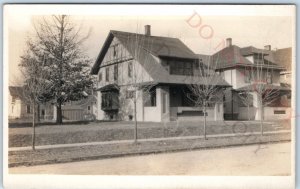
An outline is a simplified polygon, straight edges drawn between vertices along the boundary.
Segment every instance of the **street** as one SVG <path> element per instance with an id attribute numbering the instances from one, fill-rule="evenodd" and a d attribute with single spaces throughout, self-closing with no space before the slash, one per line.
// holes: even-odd
<path id="1" fill-rule="evenodd" d="M 26 166 L 10 168 L 9 173 L 28 174 L 54 174 L 107 175 L 221 175 L 241 175 L 239 176 L 253 175 L 258 176 L 263 175 L 282 176 L 291 174 L 291 142 L 284 143 L 257 145 L 233 147 L 218 149 L 212 149 L 188 151 L 171 153 L 123 157 L 107 159 L 56 164 L 25 167 Z"/>

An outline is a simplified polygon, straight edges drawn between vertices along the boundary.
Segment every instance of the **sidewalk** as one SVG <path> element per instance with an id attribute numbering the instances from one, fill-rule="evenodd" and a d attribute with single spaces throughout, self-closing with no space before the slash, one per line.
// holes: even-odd
<path id="1" fill-rule="evenodd" d="M 106 141 L 96 142 L 78 143 L 64 144 L 46 145 L 36 146 L 36 150 L 43 149 L 63 148 L 70 147 L 90 146 L 95 145 L 119 144 L 124 143 L 133 143 L 133 140 L 117 140 L 115 141 Z M 187 139 L 202 139 L 205 137 L 203 136 L 182 136 L 180 137 L 174 137 L 158 138 L 142 139 L 138 139 L 138 142 L 142 142 L 161 141 L 184 140 Z M 248 133 L 225 134 L 221 134 L 207 135 L 207 139 L 208 138 L 227 137 L 240 136 L 260 135 L 260 132 L 251 132 L 253 133 Z M 20 151 L 31 150 L 32 148 L 31 146 L 28 146 L 24 147 L 13 147 L 9 148 L 9 151 Z M 290 133 L 290 130 L 281 130 L 279 131 L 267 131 L 263 133 L 265 134 L 269 134 Z"/>

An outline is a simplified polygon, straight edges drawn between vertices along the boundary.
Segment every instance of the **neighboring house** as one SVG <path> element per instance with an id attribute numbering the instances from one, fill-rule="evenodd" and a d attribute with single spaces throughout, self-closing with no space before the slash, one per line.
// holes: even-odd
<path id="1" fill-rule="evenodd" d="M 148 24 L 145 28 L 145 34 L 140 34 L 117 31 L 110 31 L 106 40 L 90 73 L 98 76 L 98 109 L 97 120 L 134 120 L 134 109 L 133 96 L 137 95 L 137 117 L 137 121 L 152 121 L 156 122 L 176 120 L 188 120 L 195 119 L 199 120 L 203 119 L 204 112 L 191 101 L 186 95 L 190 92 L 187 85 L 200 82 L 195 72 L 197 66 L 205 66 L 199 63 L 198 56 L 191 51 L 186 45 L 176 38 L 156 36 L 151 36 L 150 26 Z M 206 114 L 208 120 L 223 120 L 223 102 L 219 102 L 208 106 Z M 228 86 L 228 83 L 223 80 L 218 85 L 219 87 Z"/>
<path id="2" fill-rule="evenodd" d="M 286 71 L 286 67 L 282 63 L 283 59 L 279 57 L 283 56 L 286 58 L 291 57 L 291 54 L 285 55 L 284 50 L 280 49 L 276 51 L 271 50 L 271 46 L 267 45 L 264 49 L 258 49 L 252 46 L 241 48 L 235 45 L 232 45 L 232 39 L 228 37 L 226 47 L 213 55 L 211 58 L 211 62 L 214 66 L 216 71 L 232 86 L 232 90 L 225 95 L 224 112 L 224 119 L 248 119 L 249 115 L 251 119 L 260 120 L 260 103 L 257 88 L 262 82 L 267 89 L 266 92 L 276 91 L 276 100 L 273 100 L 270 104 L 263 108 L 263 119 L 287 119 L 290 115 L 290 96 L 291 90 L 288 85 L 281 84 L 280 75 Z M 250 116 L 248 113 L 246 105 L 242 103 L 239 94 L 242 94 L 246 91 L 250 91 Z M 277 53 L 280 52 L 281 56 Z"/>
<path id="3" fill-rule="evenodd" d="M 97 100 L 95 96 L 93 95 L 89 95 L 88 97 L 78 101 L 72 101 L 67 103 L 62 106 L 62 111 L 63 119 L 73 121 L 90 120 L 94 120 L 96 119 L 97 111 Z M 55 119 L 56 117 L 56 109 L 55 107 L 54 114 Z"/>
<path id="4" fill-rule="evenodd" d="M 292 48 L 285 48 L 281 49 L 278 49 L 274 51 L 274 56 L 277 62 L 281 64 L 280 65 L 285 67 L 287 69 L 284 71 L 280 72 L 280 82 L 286 84 L 291 85 L 292 81 L 291 82 L 292 76 Z"/>
<path id="5" fill-rule="evenodd" d="M 25 101 L 23 94 L 24 94 L 23 89 L 23 87 L 17 86 L 9 86 L 9 110 L 8 114 L 10 120 L 14 119 L 18 119 L 27 120 L 32 119 L 33 113 L 32 106 L 33 105 Z M 41 104 L 37 109 L 38 112 L 39 110 L 39 116 L 40 120 L 52 120 L 53 118 L 53 108 L 51 104 Z"/>

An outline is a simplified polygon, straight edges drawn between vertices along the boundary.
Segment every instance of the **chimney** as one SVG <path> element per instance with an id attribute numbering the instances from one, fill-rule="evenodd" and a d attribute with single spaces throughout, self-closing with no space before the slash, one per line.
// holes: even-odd
<path id="1" fill-rule="evenodd" d="M 227 38 L 226 41 L 226 47 L 228 47 L 232 46 L 232 38 Z"/>
<path id="2" fill-rule="evenodd" d="M 266 50 L 271 51 L 271 45 L 265 45 L 264 48 Z"/>
<path id="3" fill-rule="evenodd" d="M 150 36 L 151 34 L 151 26 L 149 25 L 145 25 L 145 35 Z"/>

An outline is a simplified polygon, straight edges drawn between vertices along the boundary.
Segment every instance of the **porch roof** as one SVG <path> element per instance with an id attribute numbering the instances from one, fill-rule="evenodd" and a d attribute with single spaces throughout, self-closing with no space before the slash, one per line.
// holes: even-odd
<path id="1" fill-rule="evenodd" d="M 109 91 L 114 91 L 112 90 L 117 91 L 119 91 L 120 87 L 116 84 L 109 84 L 107 85 L 106 85 L 97 89 L 97 91 L 102 91 L 100 92 Z"/>

